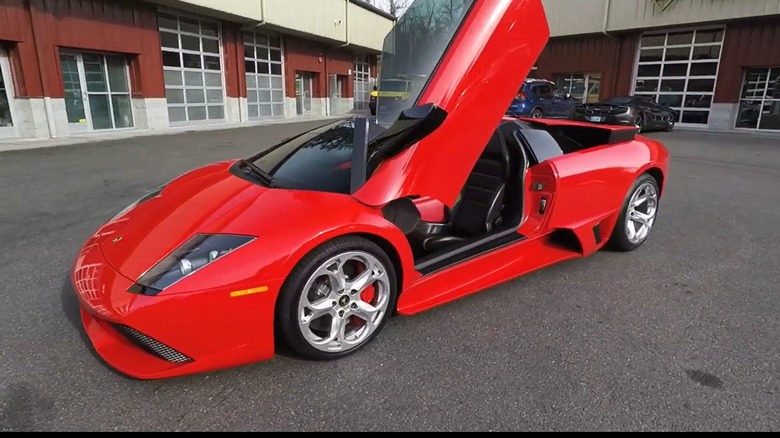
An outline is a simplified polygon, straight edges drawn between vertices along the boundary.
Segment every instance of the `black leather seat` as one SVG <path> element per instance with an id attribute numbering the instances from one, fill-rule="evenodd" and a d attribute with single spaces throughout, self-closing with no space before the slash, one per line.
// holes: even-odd
<path id="1" fill-rule="evenodd" d="M 424 248 L 429 251 L 435 251 L 451 244 L 465 240 L 470 237 L 489 232 L 500 222 L 506 187 L 510 174 L 510 153 L 504 136 L 497 130 L 491 138 L 482 154 L 476 163 L 462 191 L 460 199 L 451 212 L 448 235 L 436 236 L 425 239 Z"/>

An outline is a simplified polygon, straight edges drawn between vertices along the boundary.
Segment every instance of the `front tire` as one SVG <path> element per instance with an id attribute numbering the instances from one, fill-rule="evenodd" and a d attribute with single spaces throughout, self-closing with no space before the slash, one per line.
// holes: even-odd
<path id="1" fill-rule="evenodd" d="M 379 246 L 369 240 L 355 236 L 344 236 L 325 243 L 306 256 L 297 264 L 282 287 L 276 310 L 277 329 L 285 343 L 293 350 L 305 358 L 317 360 L 330 360 L 340 358 L 353 353 L 366 345 L 380 333 L 394 309 L 397 293 L 396 273 L 389 257 Z"/>
<path id="2" fill-rule="evenodd" d="M 543 118 L 543 113 L 541 109 L 540 108 L 536 108 L 531 112 L 530 117 L 531 118 L 535 119 L 539 119 Z"/>
<path id="3" fill-rule="evenodd" d="M 620 216 L 608 243 L 610 247 L 616 250 L 625 252 L 635 250 L 645 242 L 655 223 L 659 204 L 659 188 L 655 178 L 648 174 L 642 174 L 634 183 L 626 196 Z"/>

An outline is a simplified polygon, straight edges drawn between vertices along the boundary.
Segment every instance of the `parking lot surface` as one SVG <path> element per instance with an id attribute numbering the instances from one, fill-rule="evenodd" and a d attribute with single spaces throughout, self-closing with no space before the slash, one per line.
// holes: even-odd
<path id="1" fill-rule="evenodd" d="M 161 381 L 132 381 L 111 370 L 89 352 L 67 273 L 82 242 L 103 222 L 148 190 L 193 167 L 253 153 L 315 122 L 192 133 L 0 153 L 0 335 L 0 430 L 675 430 L 780 430 L 780 244 L 780 140 L 739 135 L 680 132 L 649 134 L 667 143 L 674 158 L 658 222 L 648 242 L 639 250 L 628 254 L 601 252 L 589 258 L 558 265 L 411 318 L 394 318 L 374 343 L 355 355 L 323 364 L 278 355 L 274 360 L 223 371 Z"/>

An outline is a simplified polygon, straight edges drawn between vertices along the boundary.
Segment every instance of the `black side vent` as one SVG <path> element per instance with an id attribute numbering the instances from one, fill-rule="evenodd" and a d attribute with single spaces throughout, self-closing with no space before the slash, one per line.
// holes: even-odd
<path id="1" fill-rule="evenodd" d="M 603 239 L 600 226 L 601 225 L 600 223 L 593 227 L 593 232 L 596 244 L 600 244 L 601 243 Z"/>
<path id="2" fill-rule="evenodd" d="M 111 325 L 121 334 L 130 341 L 149 353 L 169 362 L 180 364 L 192 362 L 193 359 L 154 339 L 128 326 L 112 323 Z"/>

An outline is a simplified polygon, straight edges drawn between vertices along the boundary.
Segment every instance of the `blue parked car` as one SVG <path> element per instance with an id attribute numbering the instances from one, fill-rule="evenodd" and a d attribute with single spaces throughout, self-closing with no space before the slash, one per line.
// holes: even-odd
<path id="1" fill-rule="evenodd" d="M 563 89 L 557 88 L 556 84 L 548 80 L 536 79 L 527 79 L 521 87 L 517 95 L 509 107 L 506 114 L 515 117 L 546 118 L 564 118 L 568 119 L 572 113 L 574 108 L 582 103 L 579 99 L 573 98 Z"/>

